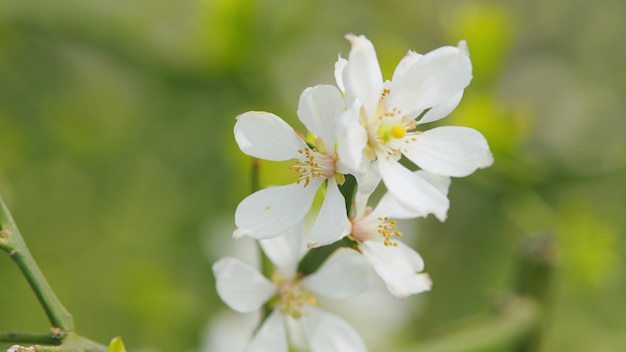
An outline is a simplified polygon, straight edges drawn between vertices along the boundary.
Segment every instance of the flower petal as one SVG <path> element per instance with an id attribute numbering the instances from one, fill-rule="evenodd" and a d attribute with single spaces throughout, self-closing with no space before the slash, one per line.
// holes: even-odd
<path id="1" fill-rule="evenodd" d="M 383 80 L 382 75 L 374 47 L 370 41 L 363 36 L 357 36 L 350 34 L 345 37 L 351 44 L 351 48 L 348 59 L 349 63 L 344 70 L 343 81 L 346 90 L 346 94 L 357 99 L 362 103 L 367 115 L 372 118 L 375 118 L 376 111 L 383 88 Z M 347 100 L 347 105 L 351 105 L 353 101 Z"/>
<path id="2" fill-rule="evenodd" d="M 348 63 L 347 59 L 342 58 L 339 54 L 337 62 L 335 63 L 335 67 L 334 74 L 337 85 L 341 92 L 345 92 L 345 90 L 343 82 L 343 71 Z"/>
<path id="3" fill-rule="evenodd" d="M 319 85 L 314 87 L 310 87 L 304 90 L 300 97 L 298 109 L 297 113 L 300 119 L 309 131 L 323 140 L 326 148 L 330 150 L 334 149 L 335 139 L 336 141 L 335 127 L 339 117 L 345 109 L 345 104 L 340 92 L 335 86 L 329 85 Z"/>
<path id="4" fill-rule="evenodd" d="M 364 216 L 367 210 L 368 202 L 370 196 L 371 196 L 372 192 L 367 193 L 361 192 L 355 192 L 354 195 L 354 214 L 350 214 L 356 217 L 360 217 Z"/>
<path id="5" fill-rule="evenodd" d="M 378 158 L 379 170 L 384 183 L 389 191 L 400 203 L 404 207 L 409 211 L 419 214 L 428 214 L 432 213 L 441 221 L 445 221 L 449 203 L 448 197 L 438 189 L 423 178 L 415 174 L 401 165 L 398 161 L 391 159 L 388 160 L 383 156 Z"/>
<path id="6" fill-rule="evenodd" d="M 372 162 L 367 162 L 368 167 L 364 167 L 365 171 L 355 175 L 358 185 L 358 192 L 361 193 L 369 194 L 373 193 L 379 184 L 381 180 L 381 176 L 378 169 L 377 160 Z"/>
<path id="7" fill-rule="evenodd" d="M 265 352 L 269 351 L 284 352 L 288 352 L 289 349 L 287 339 L 287 335 L 283 319 L 277 310 L 274 310 L 256 333 L 246 350 L 246 352 Z"/>
<path id="8" fill-rule="evenodd" d="M 380 200 L 376 207 L 367 217 L 372 219 L 383 218 L 387 217 L 393 219 L 409 219 L 421 217 L 425 217 L 429 214 L 422 211 L 418 212 L 408 209 L 401 204 L 390 192 L 386 192 Z"/>
<path id="9" fill-rule="evenodd" d="M 345 248 L 340 248 L 331 257 L 327 259 L 317 271 L 311 275 L 304 278 L 301 282 L 308 289 L 322 296 L 333 298 L 345 298 L 354 296 L 362 292 L 370 286 L 373 280 L 372 273 L 367 261 L 357 252 L 351 249 Z"/>
<path id="10" fill-rule="evenodd" d="M 401 60 L 397 66 L 392 77 L 392 81 L 396 81 L 410 69 L 423 55 L 417 53 L 413 51 L 408 51 L 407 53 Z"/>
<path id="11" fill-rule="evenodd" d="M 333 177 L 327 180 L 327 187 L 324 200 L 315 222 L 311 230 L 309 248 L 316 247 L 333 243 L 347 235 L 350 227 L 350 223 L 347 217 L 344 198 L 339 189 L 336 181 Z"/>
<path id="12" fill-rule="evenodd" d="M 493 162 L 493 158 L 486 140 L 481 133 L 471 128 L 454 126 L 445 126 L 431 129 L 415 136 L 416 140 L 407 144 L 405 154 L 410 160 L 423 169 L 432 173 L 457 177 L 467 176 L 479 168 L 489 167 Z"/>
<path id="13" fill-rule="evenodd" d="M 337 127 L 337 154 L 339 159 L 337 165 L 338 171 L 345 174 L 357 174 L 362 172 L 362 168 L 365 161 L 364 157 L 364 153 L 368 140 L 367 131 L 359 121 L 359 113 L 360 107 L 356 106 L 349 109 L 340 116 Z"/>
<path id="14" fill-rule="evenodd" d="M 457 107 L 461 100 L 463 95 L 463 91 L 461 91 L 450 98 L 439 104 L 432 107 L 429 111 L 424 114 L 420 120 L 418 120 L 418 124 L 422 124 L 439 120 L 447 116 Z"/>
<path id="15" fill-rule="evenodd" d="M 308 333 L 308 338 L 312 352 L 356 352 L 367 351 L 365 344 L 359 334 L 347 323 L 342 319 L 334 315 L 312 307 L 307 309 L 306 324 L 306 329 Z"/>
<path id="16" fill-rule="evenodd" d="M 424 170 L 419 170 L 414 172 L 417 175 L 425 180 L 429 183 L 437 188 L 442 194 L 447 195 L 451 181 L 450 177 L 431 173 Z"/>
<path id="17" fill-rule="evenodd" d="M 385 217 L 396 219 L 408 219 L 420 217 L 426 217 L 429 213 L 412 211 L 403 206 L 389 191 L 383 195 L 376 208 L 367 216 L 372 218 Z M 419 177 L 425 180 L 439 190 L 443 195 L 447 195 L 450 182 L 450 177 L 432 174 L 422 170 L 413 172 Z"/>
<path id="18" fill-rule="evenodd" d="M 235 223 L 238 228 L 233 234 L 234 238 L 245 236 L 249 236 L 256 239 L 264 239 L 276 237 L 284 233 L 288 229 L 303 219 L 311 207 L 316 192 L 323 180 L 315 177 L 308 186 L 295 183 L 283 186 L 270 187 L 256 192 L 245 198 L 238 206 L 235 213 Z"/>
<path id="19" fill-rule="evenodd" d="M 234 128 L 234 135 L 237 143 L 242 151 L 247 155 L 267 160 L 276 161 L 281 161 L 299 158 L 298 150 L 306 147 L 306 145 L 291 126 L 277 116 L 273 114 L 265 112 L 247 112 L 238 116 Z"/>
<path id="20" fill-rule="evenodd" d="M 262 248 L 264 252 L 270 260 L 281 272 L 286 277 L 292 277 L 295 273 L 299 261 L 304 250 L 304 247 L 301 240 L 302 238 L 302 225 L 300 222 L 290 228 L 284 233 L 277 237 L 269 239 L 259 240 L 259 244 Z"/>
<path id="21" fill-rule="evenodd" d="M 472 77 L 472 66 L 468 55 L 462 50 L 456 47 L 446 46 L 429 52 L 422 57 L 404 74 L 399 77 L 397 81 L 393 81 L 390 95 L 387 102 L 387 106 L 397 108 L 410 117 L 416 116 L 422 111 L 440 104 L 456 95 L 468 85 Z"/>
<path id="22" fill-rule="evenodd" d="M 385 246 L 384 243 L 375 241 L 366 241 L 358 245 L 360 250 L 386 284 L 389 291 L 395 296 L 399 298 L 403 298 L 410 295 L 430 290 L 432 283 L 427 275 L 420 273 L 423 269 L 424 265 L 423 261 L 420 255 L 410 247 L 398 241 L 398 246 Z"/>
<path id="23" fill-rule="evenodd" d="M 228 257 L 221 259 L 213 265 L 213 270 L 216 280 L 216 285 L 217 291 L 221 299 L 230 307 L 234 310 L 240 312 L 250 312 L 258 309 L 276 293 L 277 287 L 262 275 L 255 269 L 248 265 L 234 258 Z"/>

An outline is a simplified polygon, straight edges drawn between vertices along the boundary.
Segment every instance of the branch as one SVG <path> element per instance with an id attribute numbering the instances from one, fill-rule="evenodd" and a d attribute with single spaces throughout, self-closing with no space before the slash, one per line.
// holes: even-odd
<path id="1" fill-rule="evenodd" d="M 6 352 L 108 352 L 108 348 L 105 346 L 73 333 L 68 333 L 63 339 L 63 343 L 59 345 L 53 346 L 38 345 L 28 346 L 14 345 Z"/>
<path id="2" fill-rule="evenodd" d="M 38 333 L 12 332 L 0 332 L 0 342 L 17 343 L 31 343 L 35 344 L 58 345 L 61 343 L 61 337 L 52 332 L 48 334 Z"/>
<path id="3" fill-rule="evenodd" d="M 59 300 L 36 263 L 28 249 L 9 211 L 0 194 L 0 249 L 5 250 L 12 258 L 16 263 L 29 283 L 37 298 L 45 311 L 48 318 L 53 327 L 57 327 L 66 332 L 74 330 L 74 323 L 73 318 Z"/>

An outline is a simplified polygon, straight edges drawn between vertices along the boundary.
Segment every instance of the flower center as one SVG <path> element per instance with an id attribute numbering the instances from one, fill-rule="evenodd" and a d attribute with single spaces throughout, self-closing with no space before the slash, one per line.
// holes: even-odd
<path id="1" fill-rule="evenodd" d="M 362 116 L 366 122 L 368 135 L 368 144 L 369 148 L 366 152 L 369 159 L 375 159 L 377 155 L 385 154 L 387 158 L 395 157 L 399 157 L 400 153 L 404 152 L 403 146 L 400 141 L 409 143 L 413 140 L 408 137 L 421 133 L 418 131 L 414 131 L 417 126 L 417 122 L 413 119 L 409 119 L 405 113 L 396 107 L 387 106 L 387 99 L 391 92 L 385 87 L 379 101 L 376 116 Z"/>
<path id="2" fill-rule="evenodd" d="M 278 293 L 272 302 L 273 305 L 278 305 L 280 313 L 289 315 L 295 319 L 298 319 L 304 315 L 303 308 L 306 305 L 316 305 L 316 300 L 313 294 L 304 288 L 297 278 L 286 280 L 279 274 L 275 274 L 273 280 L 278 286 Z"/>
<path id="3" fill-rule="evenodd" d="M 352 234 L 350 235 L 350 239 L 362 242 L 367 240 L 382 241 L 387 246 L 396 246 L 399 244 L 392 238 L 404 236 L 402 232 L 397 230 L 397 226 L 396 221 L 391 219 L 388 217 L 379 217 L 375 218 L 367 216 L 363 218 L 351 218 L 352 225 Z M 365 214 L 367 215 L 371 212 L 371 208 L 367 207 Z"/>
<path id="4" fill-rule="evenodd" d="M 335 158 L 327 154 L 323 154 L 317 151 L 317 149 L 312 149 L 308 148 L 300 149 L 297 152 L 302 155 L 302 159 L 298 160 L 291 168 L 299 173 L 297 183 L 304 182 L 304 187 L 308 186 L 312 178 L 329 178 L 335 175 Z"/>
<path id="5" fill-rule="evenodd" d="M 399 244 L 391 238 L 395 236 L 400 237 L 404 234 L 401 232 L 396 230 L 397 225 L 395 220 L 391 220 L 387 217 L 378 217 L 377 219 L 379 222 L 377 231 L 384 239 L 383 241 L 386 246 L 396 246 Z"/>
<path id="6" fill-rule="evenodd" d="M 378 138 L 383 144 L 387 144 L 394 139 L 400 139 L 404 137 L 407 133 L 407 127 L 403 124 L 390 125 L 383 123 L 379 125 L 377 130 Z"/>
<path id="7" fill-rule="evenodd" d="M 402 125 L 396 125 L 392 127 L 390 132 L 393 137 L 397 139 L 402 138 L 406 135 L 407 131 L 405 127 Z"/>

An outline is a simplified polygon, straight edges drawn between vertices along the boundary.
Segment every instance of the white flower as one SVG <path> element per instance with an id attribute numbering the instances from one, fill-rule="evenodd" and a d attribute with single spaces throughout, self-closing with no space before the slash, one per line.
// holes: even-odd
<path id="1" fill-rule="evenodd" d="M 445 220 L 450 201 L 428 183 L 422 180 L 399 163 L 402 154 L 422 169 L 435 174 L 458 177 L 467 176 L 479 168 L 490 166 L 493 160 L 486 140 L 477 130 L 464 127 L 439 127 L 424 131 L 417 131 L 417 125 L 438 120 L 448 115 L 459 104 L 464 89 L 472 79 L 472 69 L 468 51 L 464 41 L 457 47 L 446 46 L 422 55 L 410 52 L 401 60 L 395 71 L 391 81 L 384 82 L 372 43 L 363 36 L 347 35 L 352 47 L 347 60 L 340 58 L 335 67 L 335 75 L 338 85 L 345 93 L 346 104 L 350 109 L 342 117 L 338 141 L 338 154 L 360 179 L 376 168 L 387 188 L 404 206 L 417 212 L 434 213 L 441 221 Z M 372 191 L 364 187 L 364 193 Z"/>
<path id="2" fill-rule="evenodd" d="M 291 229 L 287 235 L 260 241 L 262 248 L 278 269 L 270 281 L 253 268 L 234 258 L 226 257 L 215 263 L 213 267 L 218 294 L 227 305 L 239 312 L 250 312 L 258 309 L 268 300 L 274 309 L 256 333 L 246 351 L 259 351 L 287 352 L 289 347 L 287 335 L 291 336 L 290 341 L 298 340 L 298 332 L 303 332 L 305 343 L 312 352 L 337 352 L 366 351 L 366 347 L 357 332 L 339 317 L 316 308 L 315 294 L 333 298 L 344 298 L 353 296 L 361 292 L 371 284 L 372 279 L 369 267 L 358 252 L 345 248 L 336 251 L 314 274 L 301 278 L 296 271 L 298 262 L 301 257 L 300 232 Z"/>
<path id="3" fill-rule="evenodd" d="M 313 147 L 309 146 L 305 138 L 277 116 L 270 113 L 260 112 L 248 112 L 238 116 L 234 129 L 235 138 L 242 151 L 248 155 L 263 159 L 275 161 L 296 160 L 292 167 L 298 174 L 296 183 L 268 188 L 256 192 L 246 198 L 238 205 L 235 215 L 235 222 L 237 226 L 234 237 L 250 236 L 256 239 L 267 239 L 284 232 L 289 228 L 303 219 L 310 209 L 316 192 L 323 183 L 327 183 L 326 194 L 317 218 L 311 230 L 311 247 L 332 243 L 346 235 L 346 230 L 349 225 L 345 208 L 345 201 L 338 188 L 338 180 L 343 183 L 343 177 L 335 150 L 336 133 L 335 128 L 339 115 L 344 112 L 344 102 L 340 92 L 336 87 L 327 84 L 305 89 L 301 96 L 298 109 L 299 118 L 311 133 L 317 137 Z"/>
<path id="4" fill-rule="evenodd" d="M 397 229 L 395 219 L 409 219 L 428 215 L 427 213 L 414 211 L 404 208 L 391 193 L 386 193 L 373 210 L 366 204 L 370 195 L 357 192 L 355 198 L 355 216 L 351 218 L 352 230 L 349 238 L 357 242 L 359 251 L 365 256 L 379 276 L 383 279 L 389 291 L 395 296 L 400 298 L 430 290 L 432 283 L 428 274 L 423 273 L 424 263 L 420 255 L 410 247 L 396 239 L 404 234 Z M 450 181 L 449 177 L 434 175 L 422 170 L 414 172 L 414 176 L 430 184 L 444 196 L 446 196 Z"/>

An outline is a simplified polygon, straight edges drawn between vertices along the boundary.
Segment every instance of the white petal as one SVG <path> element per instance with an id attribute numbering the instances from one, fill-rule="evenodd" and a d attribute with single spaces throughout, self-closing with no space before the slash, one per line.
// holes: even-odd
<path id="1" fill-rule="evenodd" d="M 420 273 L 423 269 L 424 265 L 423 261 L 420 255 L 411 248 L 403 243 L 398 241 L 398 246 L 385 246 L 383 242 L 365 241 L 358 246 L 360 250 L 386 284 L 389 291 L 396 297 L 401 298 L 414 294 L 430 290 L 431 286 L 431 282 L 426 274 Z"/>
<path id="2" fill-rule="evenodd" d="M 422 124 L 439 120 L 447 116 L 457 107 L 461 100 L 463 95 L 463 91 L 460 92 L 443 102 L 433 107 L 428 111 L 424 115 L 419 121 L 418 119 L 418 124 Z"/>
<path id="3" fill-rule="evenodd" d="M 247 352 L 266 352 L 270 351 L 283 352 L 288 352 L 289 347 L 288 346 L 286 331 L 282 317 L 276 310 L 274 310 L 256 333 L 246 351 Z"/>
<path id="4" fill-rule="evenodd" d="M 420 217 L 426 217 L 429 213 L 413 211 L 404 207 L 389 191 L 383 195 L 376 208 L 367 216 L 372 218 L 385 217 L 396 219 L 408 219 Z M 421 170 L 413 172 L 419 177 L 423 179 L 432 185 L 444 195 L 447 195 L 450 182 L 450 178 L 446 176 L 437 175 Z"/>
<path id="5" fill-rule="evenodd" d="M 468 56 L 456 47 L 447 46 L 431 51 L 418 60 L 408 71 L 393 82 L 387 106 L 398 108 L 405 114 L 412 117 L 424 110 L 440 104 L 456 95 L 468 85 L 472 77 L 472 67 Z"/>
<path id="6" fill-rule="evenodd" d="M 306 146 L 306 145 L 291 126 L 274 114 L 263 112 L 247 112 L 238 116 L 234 128 L 234 135 L 237 143 L 242 151 L 247 155 L 267 160 L 276 161 L 282 161 L 291 159 L 300 158 L 297 150 Z"/>
<path id="7" fill-rule="evenodd" d="M 335 87 L 331 85 L 319 85 L 317 86 L 308 88 L 304 90 L 300 97 L 298 109 L 297 113 L 300 119 L 309 131 L 323 140 L 326 148 L 330 150 L 334 149 L 335 139 L 336 141 L 335 127 L 340 116 L 345 108 L 344 100 L 339 90 Z"/>
<path id="8" fill-rule="evenodd" d="M 412 65 L 416 63 L 423 55 L 417 53 L 413 51 L 409 51 L 402 59 L 397 66 L 392 77 L 392 81 L 396 81 L 410 69 Z"/>
<path id="9" fill-rule="evenodd" d="M 221 299 L 230 307 L 234 310 L 240 312 L 250 312 L 258 309 L 276 293 L 277 287 L 262 275 L 255 269 L 248 265 L 234 258 L 227 257 L 221 259 L 213 265 L 213 270 L 216 280 L 216 285 L 217 291 Z"/>
<path id="10" fill-rule="evenodd" d="M 292 277 L 295 273 L 299 261 L 302 255 L 304 248 L 302 241 L 302 223 L 297 223 L 297 224 L 288 229 L 285 233 L 275 238 L 260 240 L 259 244 L 267 256 L 272 262 L 281 272 L 286 277 Z"/>
<path id="11" fill-rule="evenodd" d="M 362 292 L 370 286 L 373 279 L 371 270 L 367 262 L 363 256 L 354 250 L 346 248 L 340 248 L 322 264 L 318 271 L 306 277 L 301 281 L 306 288 L 322 296 L 333 298 L 345 298 L 354 296 Z"/>
<path id="12" fill-rule="evenodd" d="M 368 141 L 367 130 L 359 123 L 359 112 L 360 108 L 355 106 L 349 109 L 340 116 L 337 127 L 337 154 L 339 159 L 337 167 L 340 172 L 344 173 L 357 174 L 361 172 L 362 165 L 364 161 L 364 153 Z"/>
<path id="13" fill-rule="evenodd" d="M 345 68 L 348 63 L 348 61 L 340 56 L 338 56 L 338 59 L 336 63 L 335 62 L 335 67 L 334 74 L 337 85 L 341 91 L 341 92 L 345 92 L 343 81 L 343 72 Z"/>
<path id="14" fill-rule="evenodd" d="M 245 198 L 238 206 L 235 213 L 235 223 L 238 228 L 233 235 L 237 236 L 246 235 L 256 239 L 264 239 L 276 237 L 282 234 L 295 224 L 301 221 L 310 209 L 316 192 L 323 180 L 316 178 L 306 187 L 296 183 L 283 186 L 270 187 L 256 192 Z"/>
<path id="15" fill-rule="evenodd" d="M 354 216 L 359 217 L 365 214 L 365 212 L 367 209 L 368 202 L 370 195 L 371 197 L 372 192 L 367 193 L 359 192 L 355 192 L 354 197 L 354 206 L 355 212 Z"/>
<path id="16" fill-rule="evenodd" d="M 434 214 L 441 221 L 445 221 L 448 208 L 449 208 L 449 201 L 445 194 L 442 194 L 439 189 L 431 184 L 423 178 L 410 171 L 393 159 L 388 160 L 383 156 L 378 158 L 379 168 L 384 183 L 389 191 L 400 203 L 403 207 L 412 212 L 419 214 Z"/>
<path id="17" fill-rule="evenodd" d="M 311 230 L 309 248 L 330 244 L 342 238 L 348 234 L 350 227 L 350 223 L 347 217 L 345 202 L 343 195 L 342 195 L 334 178 L 330 178 L 327 182 L 327 188 L 324 200 L 315 222 Z"/>
<path id="18" fill-rule="evenodd" d="M 378 169 L 377 160 L 372 162 L 368 162 L 369 166 L 364 168 L 365 171 L 355 175 L 358 185 L 358 192 L 363 193 L 370 194 L 374 192 L 381 180 L 381 176 Z"/>
<path id="19" fill-rule="evenodd" d="M 450 177 L 431 173 L 424 170 L 419 170 L 414 173 L 422 178 L 438 189 L 442 194 L 447 195 L 451 181 Z"/>
<path id="20" fill-rule="evenodd" d="M 370 218 L 375 218 L 373 219 L 388 217 L 392 219 L 410 219 L 420 217 L 425 217 L 429 214 L 422 211 L 423 212 L 417 212 L 413 210 L 408 209 L 401 204 L 390 192 L 386 192 L 380 200 L 376 207 L 367 217 Z"/>
<path id="21" fill-rule="evenodd" d="M 347 35 L 346 37 L 351 43 L 351 48 L 348 59 L 349 63 L 345 68 L 343 77 L 343 81 L 347 94 L 349 93 L 361 102 L 368 116 L 374 119 L 382 91 L 383 85 L 382 73 L 377 59 L 375 50 L 371 42 L 363 36 Z M 353 102 L 347 101 L 348 105 Z"/>
<path id="22" fill-rule="evenodd" d="M 368 350 L 365 344 L 361 337 L 352 327 L 339 317 L 312 307 L 307 309 L 306 326 L 309 338 L 310 347 L 312 352 L 363 352 Z"/>
<path id="23" fill-rule="evenodd" d="M 479 168 L 489 167 L 493 162 L 493 158 L 486 140 L 481 133 L 471 128 L 454 126 L 445 126 L 431 129 L 415 136 L 416 140 L 407 144 L 405 155 L 418 166 L 432 173 L 457 177 L 467 176 Z"/>

